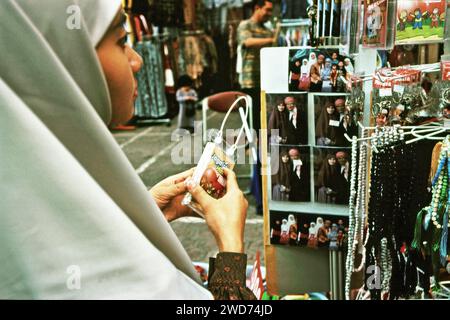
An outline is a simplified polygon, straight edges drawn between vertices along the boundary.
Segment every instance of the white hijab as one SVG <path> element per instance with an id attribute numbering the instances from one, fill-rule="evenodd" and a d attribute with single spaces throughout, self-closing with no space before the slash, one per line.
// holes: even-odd
<path id="1" fill-rule="evenodd" d="M 308 64 L 308 60 L 307 59 L 303 59 L 302 61 L 301 70 L 301 75 L 304 75 L 305 74 L 309 76 L 310 68 L 312 67 Z M 305 63 L 306 61 L 306 65 Z"/>
<path id="2" fill-rule="evenodd" d="M 315 63 L 316 65 L 317 59 L 317 54 L 315 52 L 311 52 L 309 55 L 308 63 L 307 68 L 308 68 L 308 72 L 310 72 L 311 68 Z M 314 59 L 313 57 L 314 55 Z"/>
<path id="3" fill-rule="evenodd" d="M 350 59 L 348 58 L 347 57 L 344 61 L 344 65 L 345 68 L 348 73 L 353 74 L 354 72 L 354 68 L 352 63 Z M 349 63 L 347 66 L 345 63 L 346 62 L 348 61 Z"/>
<path id="4" fill-rule="evenodd" d="M 311 222 L 310 225 L 309 230 L 309 234 L 312 235 L 316 235 L 317 232 L 316 227 L 314 222 Z"/>
<path id="5" fill-rule="evenodd" d="M 316 222 L 315 227 L 316 231 L 315 233 L 317 234 L 319 229 L 322 227 L 323 227 L 324 224 L 323 219 L 322 217 L 318 217 L 316 220 Z"/>
<path id="6" fill-rule="evenodd" d="M 292 225 L 296 225 L 296 221 L 294 215 L 292 214 L 291 213 L 288 217 L 288 230 L 290 230 L 290 228 Z"/>
<path id="7" fill-rule="evenodd" d="M 0 110 L 0 299 L 19 298 L 55 299 L 129 298 L 138 299 L 211 299 L 211 294 L 199 285 L 199 279 L 186 252 L 130 163 L 106 127 L 111 117 L 111 106 L 107 86 L 95 49 L 120 8 L 120 0 L 1 0 L 0 5 Z M 67 28 L 68 8 L 75 3 L 81 10 L 81 28 L 73 30 Z"/>
<path id="8" fill-rule="evenodd" d="M 282 220 L 281 231 L 283 233 L 285 233 L 289 232 L 290 224 L 287 223 L 289 222 L 285 219 Z"/>

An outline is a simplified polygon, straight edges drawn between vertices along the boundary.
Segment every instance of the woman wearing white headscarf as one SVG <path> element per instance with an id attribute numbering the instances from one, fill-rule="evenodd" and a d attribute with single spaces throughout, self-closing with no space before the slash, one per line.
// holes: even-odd
<path id="1" fill-rule="evenodd" d="M 317 236 L 317 234 L 319 229 L 323 227 L 324 223 L 324 222 L 322 217 L 317 217 L 315 225 L 315 232 Z"/>
<path id="2" fill-rule="evenodd" d="M 301 73 L 302 77 L 304 75 L 309 76 L 310 68 L 309 64 L 307 59 L 303 59 L 302 62 L 301 69 Z"/>
<path id="3" fill-rule="evenodd" d="M 309 75 L 312 66 L 317 63 L 317 57 L 316 53 L 312 51 L 311 53 L 310 51 L 308 62 L 307 69 L 308 67 L 308 73 Z"/>
<path id="4" fill-rule="evenodd" d="M 214 200 L 189 179 L 192 170 L 167 179 L 152 188 L 151 196 L 106 126 L 126 123 L 133 113 L 133 90 L 137 89 L 133 74 L 140 69 L 141 58 L 125 44 L 126 35 L 120 10 L 120 0 L 3 0 L 0 4 L 0 110 L 0 195 L 0 299 L 55 299 L 129 298 L 134 299 L 209 299 L 213 297 L 248 297 L 246 289 L 239 285 L 237 296 L 216 294 L 224 288 L 210 286 L 211 293 L 204 289 L 187 254 L 167 221 L 190 213 L 182 209 L 178 201 L 187 188 L 205 209 L 206 222 L 216 238 L 220 252 L 215 262 L 217 269 L 209 280 L 219 277 L 223 261 L 232 256 L 245 269 L 245 257 L 242 253 L 246 202 L 238 188 L 235 175 L 227 170 L 227 194 L 220 200 Z M 238 279 L 245 282 L 245 270 Z M 235 203 L 234 207 L 227 207 L 227 203 Z"/>
<path id="5" fill-rule="evenodd" d="M 344 66 L 346 71 L 351 75 L 354 73 L 354 68 L 352 63 L 350 59 L 351 58 L 345 58 L 344 61 Z"/>
<path id="6" fill-rule="evenodd" d="M 296 243 L 297 238 L 298 234 L 298 229 L 297 222 L 293 214 L 289 214 L 291 215 L 288 215 L 288 221 L 289 239 L 289 244 L 291 245 L 295 245 Z"/>
<path id="7" fill-rule="evenodd" d="M 289 243 L 289 233 L 290 225 L 287 219 L 283 219 L 282 222 L 281 227 L 280 240 L 280 244 L 288 245 Z"/>

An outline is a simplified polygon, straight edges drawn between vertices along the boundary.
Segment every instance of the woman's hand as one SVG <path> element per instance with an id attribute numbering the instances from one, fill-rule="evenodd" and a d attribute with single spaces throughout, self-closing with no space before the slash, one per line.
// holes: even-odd
<path id="1" fill-rule="evenodd" d="M 248 203 L 238 185 L 235 173 L 228 169 L 224 169 L 224 174 L 227 180 L 226 193 L 222 198 L 216 199 L 212 197 L 200 186 L 191 179 L 187 180 L 187 188 L 195 200 L 199 203 L 203 210 L 207 224 L 214 236 L 218 245 L 220 252 L 230 252 L 243 253 L 244 249 L 244 230 Z"/>
<path id="2" fill-rule="evenodd" d="M 193 168 L 179 174 L 171 176 L 163 180 L 151 188 L 150 192 L 153 198 L 156 202 L 159 208 L 163 211 L 164 215 L 169 222 L 185 216 L 198 216 L 189 208 L 181 204 L 181 202 L 187 190 L 185 183 L 186 179 L 192 176 L 195 168 Z"/>

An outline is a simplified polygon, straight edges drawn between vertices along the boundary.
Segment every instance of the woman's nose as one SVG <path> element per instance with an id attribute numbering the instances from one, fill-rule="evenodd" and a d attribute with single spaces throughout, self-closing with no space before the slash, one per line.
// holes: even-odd
<path id="1" fill-rule="evenodd" d="M 128 48 L 128 54 L 131 68 L 132 68 L 133 73 L 137 73 L 141 68 L 143 64 L 143 60 L 142 58 L 133 48 L 129 47 Z"/>

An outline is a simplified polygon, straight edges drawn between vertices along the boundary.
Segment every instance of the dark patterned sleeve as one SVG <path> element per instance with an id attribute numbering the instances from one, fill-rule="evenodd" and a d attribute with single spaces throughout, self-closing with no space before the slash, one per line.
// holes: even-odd
<path id="1" fill-rule="evenodd" d="M 210 257 L 208 283 L 208 288 L 211 292 L 216 300 L 256 300 L 256 298 L 252 291 L 246 287 L 246 268 L 247 256 L 244 254 L 224 252 L 220 252 L 215 259 Z"/>

